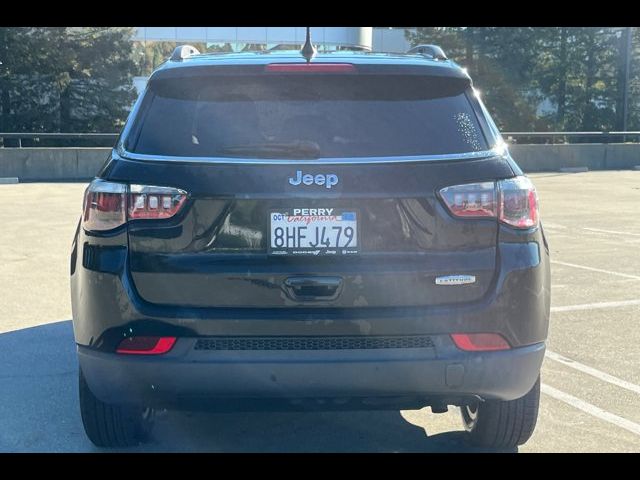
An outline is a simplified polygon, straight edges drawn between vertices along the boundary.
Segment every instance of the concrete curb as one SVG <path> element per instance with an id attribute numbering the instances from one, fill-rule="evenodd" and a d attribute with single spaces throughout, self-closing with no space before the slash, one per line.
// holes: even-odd
<path id="1" fill-rule="evenodd" d="M 111 148 L 49 148 L 29 147 L 27 148 L 0 148 L 0 178 L 18 178 L 22 181 L 48 181 L 66 178 L 80 179 L 95 176 L 109 156 Z"/>
<path id="2" fill-rule="evenodd" d="M 509 151 L 522 170 L 527 173 L 559 171 L 569 173 L 585 172 L 595 170 L 637 170 L 640 162 L 640 144 L 542 144 L 538 145 L 522 144 L 509 145 Z M 108 159 L 112 148 L 49 148 L 29 147 L 27 148 L 0 148 L 0 178 L 18 178 L 21 183 L 35 181 L 58 181 L 62 179 L 84 179 L 94 177 Z"/>
<path id="3" fill-rule="evenodd" d="M 15 184 L 19 183 L 19 179 L 16 177 L 3 177 L 1 178 L 0 179 L 0 184 Z"/>
<path id="4" fill-rule="evenodd" d="M 557 171 L 562 168 L 585 167 L 590 171 L 595 170 L 618 170 L 631 169 L 640 163 L 640 144 L 519 144 L 509 145 L 509 151 L 522 170 L 526 172 Z"/>

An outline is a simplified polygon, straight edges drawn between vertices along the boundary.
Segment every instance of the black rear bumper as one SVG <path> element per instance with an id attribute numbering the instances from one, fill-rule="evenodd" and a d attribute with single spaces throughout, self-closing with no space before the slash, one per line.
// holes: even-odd
<path id="1" fill-rule="evenodd" d="M 549 318 L 549 258 L 541 228 L 519 232 L 502 228 L 497 242 L 496 269 L 489 292 L 477 301 L 424 306 L 354 306 L 349 308 L 310 306 L 271 308 L 243 307 L 204 307 L 147 302 L 139 293 L 131 276 L 125 229 L 96 239 L 80 230 L 73 251 L 71 284 L 74 331 L 80 363 L 90 388 L 102 401 L 113 403 L 142 403 L 154 406 L 213 406 L 222 400 L 238 408 L 246 399 L 265 407 L 272 399 L 303 408 L 346 408 L 355 403 L 367 407 L 410 408 L 433 404 L 461 404 L 475 397 L 511 400 L 526 394 L 537 379 L 543 358 Z M 342 336 L 373 337 L 430 335 L 434 340 L 433 348 L 367 348 L 263 351 L 259 350 L 196 351 L 193 346 L 201 337 L 309 336 L 313 337 Z M 125 356 L 112 353 L 125 336 L 175 336 L 180 339 L 170 353 L 157 357 Z M 507 351 L 476 353 L 464 352 L 453 346 L 450 333 L 500 333 L 513 348 Z M 101 248 L 84 248 L 94 244 Z"/>
<path id="2" fill-rule="evenodd" d="M 353 404 L 373 408 L 408 408 L 437 403 L 461 404 L 475 396 L 487 399 L 511 400 L 522 396 L 528 392 L 538 377 L 545 350 L 544 342 L 505 351 L 474 353 L 459 351 L 446 335 L 434 336 L 434 348 L 397 348 L 347 350 L 289 351 L 200 351 L 194 349 L 195 338 L 181 338 L 167 355 L 148 357 L 120 355 L 100 352 L 84 347 L 78 347 L 80 366 L 91 389 L 98 398 L 109 403 L 142 404 L 159 407 L 203 407 L 229 404 L 238 409 L 254 404 L 273 405 L 273 401 L 303 408 L 348 408 Z"/>
<path id="3" fill-rule="evenodd" d="M 94 266 L 85 260 L 87 249 L 81 244 L 75 246 L 79 250 L 71 283 L 74 332 L 77 344 L 112 353 L 124 336 L 139 335 L 189 337 L 227 335 L 427 335 L 450 333 L 499 333 L 515 348 L 545 341 L 547 336 L 549 313 L 549 268 L 548 253 L 541 241 L 524 243 L 498 243 L 499 268 L 490 292 L 479 301 L 430 306 L 382 307 L 287 307 L 281 308 L 225 307 L 207 308 L 153 304 L 145 301 L 137 291 L 127 266 L 127 249 L 119 247 L 108 250 L 111 255 L 101 255 Z"/>

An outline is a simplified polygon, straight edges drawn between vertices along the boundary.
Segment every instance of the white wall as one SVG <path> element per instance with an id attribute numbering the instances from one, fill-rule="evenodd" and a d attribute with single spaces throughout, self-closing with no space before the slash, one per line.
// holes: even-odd
<path id="1" fill-rule="evenodd" d="M 306 27 L 137 27 L 133 40 L 142 41 L 207 42 L 272 43 L 304 43 Z M 361 47 L 370 49 L 372 44 L 372 27 L 311 27 L 311 35 L 314 43 Z"/>
<path id="2" fill-rule="evenodd" d="M 136 27 L 136 32 L 132 40 L 139 41 L 160 41 L 226 43 L 266 43 L 270 44 L 289 43 L 301 43 L 305 40 L 306 31 L 305 27 Z M 314 43 L 335 45 L 358 46 L 371 49 L 375 52 L 404 53 L 409 49 L 410 45 L 405 39 L 405 29 L 397 29 L 362 27 L 311 27 L 311 35 Z M 134 85 L 139 94 L 143 91 L 148 77 L 134 77 Z"/>
<path id="3" fill-rule="evenodd" d="M 410 49 L 410 43 L 405 38 L 405 29 L 373 28 L 372 50 L 376 52 L 403 53 Z"/>

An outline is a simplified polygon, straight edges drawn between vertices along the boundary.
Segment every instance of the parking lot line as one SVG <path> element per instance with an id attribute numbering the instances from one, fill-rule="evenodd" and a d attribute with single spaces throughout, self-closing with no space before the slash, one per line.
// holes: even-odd
<path id="1" fill-rule="evenodd" d="M 640 424 L 631 421 L 609 412 L 574 396 L 561 391 L 546 384 L 541 384 L 541 390 L 544 394 L 568 404 L 588 414 L 617 426 L 640 436 Z"/>
<path id="2" fill-rule="evenodd" d="M 594 228 L 591 228 L 583 227 L 584 230 L 596 232 L 608 233 L 620 235 L 640 236 L 640 233 L 636 233 L 617 231 Z"/>
<path id="3" fill-rule="evenodd" d="M 627 274 L 608 270 L 600 269 L 592 267 L 565 262 L 555 260 L 551 260 L 551 263 L 570 267 L 599 272 L 618 276 L 626 278 L 630 278 L 640 280 L 640 276 Z"/>
<path id="4" fill-rule="evenodd" d="M 622 307 L 640 305 L 640 299 L 632 299 L 634 300 L 629 300 L 606 302 L 599 302 L 593 303 L 572 305 L 551 307 L 551 312 L 553 313 L 573 311 L 588 310 Z"/>
<path id="5" fill-rule="evenodd" d="M 628 390 L 637 394 L 640 394 L 640 386 L 606 373 L 604 372 L 561 355 L 553 351 L 547 350 L 545 356 L 564 365 L 592 376 L 606 382 Z"/>
<path id="6" fill-rule="evenodd" d="M 542 224 L 545 229 L 549 228 L 550 229 L 566 229 L 569 227 L 551 222 L 549 222 L 545 220 L 545 221 L 542 222 Z"/>

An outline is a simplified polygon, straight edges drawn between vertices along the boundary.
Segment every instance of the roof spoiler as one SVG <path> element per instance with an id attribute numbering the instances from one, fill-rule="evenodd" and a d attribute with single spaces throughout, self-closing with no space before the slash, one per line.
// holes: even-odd
<path id="1" fill-rule="evenodd" d="M 412 54 L 417 54 L 429 56 L 435 60 L 447 60 L 448 58 L 442 49 L 442 48 L 437 45 L 427 44 L 423 44 L 412 47 L 405 53 Z"/>
<path id="2" fill-rule="evenodd" d="M 181 61 L 191 56 L 200 54 L 200 52 L 194 47 L 190 45 L 182 45 L 175 48 L 170 58 L 170 61 Z"/>

